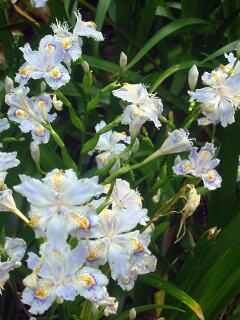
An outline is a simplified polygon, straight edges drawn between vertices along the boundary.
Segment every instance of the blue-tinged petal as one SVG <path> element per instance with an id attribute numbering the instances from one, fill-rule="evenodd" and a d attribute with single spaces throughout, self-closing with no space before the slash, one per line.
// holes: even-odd
<path id="1" fill-rule="evenodd" d="M 32 129 L 31 133 L 34 140 L 37 144 L 43 143 L 44 144 L 48 143 L 50 137 L 50 133 L 49 130 L 48 130 L 41 125 L 39 124 L 40 125 L 35 125 Z"/>
<path id="2" fill-rule="evenodd" d="M 40 181 L 36 179 L 29 177 L 25 175 L 20 175 L 21 183 L 20 185 L 14 186 L 14 190 L 18 192 L 27 198 L 28 202 L 36 206 L 47 206 L 51 205 L 53 201 L 54 195 L 48 187 L 46 186 Z"/>
<path id="3" fill-rule="evenodd" d="M 78 180 L 76 173 L 71 169 L 65 170 L 65 171 L 57 169 L 53 169 L 51 172 L 47 173 L 46 177 L 41 180 L 45 183 L 43 184 L 45 184 L 54 190 L 54 192 L 61 192 L 61 193 L 65 192 L 69 184 L 75 184 Z"/>
<path id="4" fill-rule="evenodd" d="M 22 293 L 22 302 L 25 304 L 29 305 L 30 307 L 29 311 L 33 314 L 42 314 L 47 310 L 48 310 L 54 301 L 55 299 L 55 295 L 51 294 L 44 289 L 40 288 L 37 290 L 32 290 L 26 287 Z"/>
<path id="5" fill-rule="evenodd" d="M 200 158 L 201 158 L 205 161 L 210 160 L 212 159 L 215 153 L 216 148 L 214 146 L 212 143 L 206 143 L 205 146 L 200 149 L 199 154 Z"/>
<path id="6" fill-rule="evenodd" d="M 188 157 L 194 168 L 197 169 L 199 168 L 199 164 L 201 160 L 202 162 L 202 156 L 201 159 L 198 152 L 198 148 L 197 147 L 193 147 L 191 150 L 191 151 Z"/>
<path id="7" fill-rule="evenodd" d="M 180 162 L 173 166 L 173 169 L 174 173 L 178 175 L 189 174 L 191 171 L 192 166 L 190 161 L 188 160 L 181 160 Z"/>
<path id="8" fill-rule="evenodd" d="M 90 21 L 88 22 L 84 22 L 80 13 L 78 12 L 74 15 L 76 15 L 77 19 L 73 32 L 73 34 L 80 36 L 84 36 L 92 38 L 96 41 L 103 41 L 104 39 L 102 33 L 98 31 L 96 31 L 96 27 L 95 23 Z"/>
<path id="9" fill-rule="evenodd" d="M 20 67 L 16 75 L 15 80 L 17 82 L 21 84 L 21 85 L 25 85 L 31 77 L 31 73 L 33 70 L 33 69 L 29 63 L 27 62 Z"/>
<path id="10" fill-rule="evenodd" d="M 210 101 L 215 97 L 216 91 L 215 89 L 208 87 L 203 87 L 205 88 L 198 89 L 195 91 L 194 92 L 188 91 L 188 94 L 191 96 L 190 101 L 194 101 L 194 100 L 198 102 L 208 103 Z"/>
<path id="11" fill-rule="evenodd" d="M 40 264 L 41 260 L 39 257 L 39 256 L 32 252 L 29 252 L 28 254 L 27 265 L 29 269 L 33 270 L 34 268 Z"/>
<path id="12" fill-rule="evenodd" d="M 66 267 L 70 269 L 74 272 L 78 270 L 83 264 L 84 263 L 87 256 L 87 246 L 85 242 L 83 240 L 82 242 L 80 241 L 76 248 L 73 249 L 69 255 L 67 261 L 68 267 Z"/>
<path id="13" fill-rule="evenodd" d="M 134 286 L 135 282 L 137 278 L 137 276 L 136 274 L 130 275 L 127 273 L 123 276 L 119 276 L 117 279 L 117 282 L 118 284 L 123 290 L 128 291 L 132 290 Z"/>
<path id="14" fill-rule="evenodd" d="M 100 239 L 96 240 L 90 240 L 87 242 L 86 243 L 88 250 L 86 261 L 87 265 L 91 267 L 97 267 L 101 265 L 104 265 L 107 261 L 108 250 L 110 242 L 109 240 L 105 239 Z"/>
<path id="15" fill-rule="evenodd" d="M 30 131 L 34 128 L 34 126 L 33 122 L 26 119 L 27 120 L 22 120 L 20 126 L 19 125 L 20 130 L 24 133 L 28 133 Z"/>
<path id="16" fill-rule="evenodd" d="M 104 298 L 106 293 L 106 285 L 108 284 L 108 280 L 107 278 L 100 270 L 87 267 L 83 267 L 78 273 L 75 279 L 76 284 L 76 288 L 80 295 L 89 300 L 99 300 Z"/>
<path id="17" fill-rule="evenodd" d="M 80 58 L 82 54 L 82 50 L 81 47 L 82 43 L 81 39 L 74 39 L 72 42 L 71 47 L 67 49 L 65 49 L 67 53 L 67 55 L 72 59 L 70 60 L 75 61 Z"/>
<path id="18" fill-rule="evenodd" d="M 222 178 L 221 177 L 216 170 L 215 171 L 214 169 L 202 174 L 202 179 L 205 187 L 209 189 L 210 190 L 214 190 L 221 187 Z"/>
<path id="19" fill-rule="evenodd" d="M 221 123 L 222 126 L 225 127 L 229 124 L 231 124 L 235 122 L 235 118 L 234 117 L 235 113 L 235 109 L 233 105 L 228 101 L 225 99 L 221 99 L 219 105 L 219 115 Z"/>
<path id="20" fill-rule="evenodd" d="M 17 155 L 17 152 L 8 153 L 2 152 L 0 152 L 0 171 L 4 171 L 10 168 L 12 168 L 18 166 L 20 162 L 18 161 L 20 160 L 16 159 Z"/>
<path id="21" fill-rule="evenodd" d="M 52 106 L 52 100 L 49 94 L 43 93 L 41 96 L 36 99 L 34 103 L 34 107 L 35 111 L 41 115 L 42 111 L 42 110 L 46 110 L 44 111 L 49 112 L 51 110 Z"/>
<path id="22" fill-rule="evenodd" d="M 69 82 L 70 78 L 70 76 L 68 70 L 63 66 L 59 64 L 59 65 L 52 66 L 52 70 L 51 68 L 47 73 L 46 71 L 45 78 L 44 76 L 46 82 L 51 88 L 55 90 L 59 88 Z"/>
<path id="23" fill-rule="evenodd" d="M 109 247 L 108 256 L 108 260 L 111 271 L 111 275 L 114 280 L 116 280 L 119 276 L 123 276 L 128 273 L 129 265 L 130 255 L 128 254 L 127 249 L 114 242 L 112 242 Z M 126 246 L 127 248 L 128 243 L 127 241 Z"/>
<path id="24" fill-rule="evenodd" d="M 20 260 L 22 259 L 25 253 L 26 249 L 26 244 L 24 240 L 19 238 L 12 238 L 6 237 L 5 240 L 5 244 L 4 248 L 6 251 L 7 255 L 11 257 L 11 259 Z"/>
<path id="25" fill-rule="evenodd" d="M 119 210 L 115 222 L 115 232 L 118 234 L 131 231 L 133 229 L 139 224 L 146 224 L 146 223 L 149 219 L 147 216 L 147 209 L 143 209 L 138 206 L 132 205 L 134 206 L 130 206 L 126 209 Z"/>
<path id="26" fill-rule="evenodd" d="M 65 197 L 70 205 L 80 205 L 84 204 L 90 200 L 93 197 L 100 195 L 102 192 L 102 186 L 97 183 L 97 177 L 94 177 L 89 179 L 87 178 L 79 180 L 77 182 L 70 184 L 69 185 L 65 191 Z"/>
<path id="27" fill-rule="evenodd" d="M 43 55 L 44 59 L 48 66 L 52 66 L 53 68 L 56 64 L 57 65 L 63 60 L 65 53 L 63 49 L 52 35 L 48 35 L 41 39 L 39 46 L 39 52 Z"/>
<path id="28" fill-rule="evenodd" d="M 0 120 L 0 132 L 2 132 L 8 129 L 9 127 L 10 129 L 10 125 L 7 118 L 3 118 L 1 119 Z"/>
<path id="29" fill-rule="evenodd" d="M 43 57 L 40 52 L 36 51 L 32 51 L 31 47 L 30 47 L 29 43 L 26 43 L 23 48 L 22 46 L 20 49 L 23 53 L 24 58 L 28 63 L 31 67 L 36 68 L 40 70 L 43 68 L 44 64 Z"/>
<path id="30" fill-rule="evenodd" d="M 230 89 L 231 87 L 232 92 L 234 92 L 234 94 L 239 95 L 240 93 L 240 73 L 237 73 L 231 76 L 226 79 L 225 83 Z M 236 58 L 235 59 L 236 61 Z"/>
<path id="31" fill-rule="evenodd" d="M 57 296 L 64 299 L 65 300 L 70 301 L 74 301 L 76 297 L 77 293 L 78 294 L 76 289 L 73 284 L 67 284 L 60 286 L 56 288 L 55 292 Z"/>

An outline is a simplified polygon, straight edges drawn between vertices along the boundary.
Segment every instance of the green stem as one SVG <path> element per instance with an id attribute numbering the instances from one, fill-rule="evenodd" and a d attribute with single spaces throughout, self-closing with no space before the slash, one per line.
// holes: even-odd
<path id="1" fill-rule="evenodd" d="M 189 129 L 191 125 L 193 122 L 194 121 L 198 118 L 201 112 L 201 108 L 200 106 L 196 106 L 193 110 L 189 116 L 186 120 L 184 125 L 183 126 L 184 129 Z"/>
<path id="2" fill-rule="evenodd" d="M 98 214 L 111 203 L 110 199 L 114 186 L 114 182 L 112 182 L 110 188 L 108 192 L 105 200 L 100 206 L 96 208 L 96 213 Z"/>
<path id="3" fill-rule="evenodd" d="M 50 132 L 53 138 L 57 144 L 61 149 L 62 155 L 63 160 L 67 168 L 73 168 L 78 174 L 79 170 L 79 169 L 77 165 L 71 157 L 68 151 L 68 150 L 65 145 L 61 138 L 57 133 L 52 127 L 49 123 L 47 126 L 47 128 Z"/>
<path id="4" fill-rule="evenodd" d="M 174 122 L 172 122 L 163 116 L 161 114 L 159 118 L 160 120 L 160 121 L 164 123 L 170 127 L 170 128 L 175 129 L 176 128 L 174 124 L 172 123 Z"/>
<path id="5" fill-rule="evenodd" d="M 85 130 L 84 125 L 81 119 L 80 119 L 72 105 L 72 104 L 64 94 L 59 90 L 57 90 L 56 93 L 57 96 L 69 110 L 69 113 L 70 119 L 73 125 L 81 131 L 84 132 Z"/>

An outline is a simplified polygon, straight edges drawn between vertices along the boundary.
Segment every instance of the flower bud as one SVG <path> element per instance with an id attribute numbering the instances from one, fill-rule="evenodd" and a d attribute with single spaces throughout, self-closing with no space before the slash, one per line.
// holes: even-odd
<path id="1" fill-rule="evenodd" d="M 130 309 L 129 314 L 129 320 L 133 320 L 136 319 L 136 312 L 135 308 L 131 308 L 133 309 Z"/>
<path id="2" fill-rule="evenodd" d="M 41 114 L 43 119 L 47 124 L 48 122 L 48 114 L 46 110 L 45 109 L 41 109 Z"/>
<path id="3" fill-rule="evenodd" d="M 160 202 L 161 192 L 159 188 L 157 192 L 152 198 L 153 203 L 157 204 L 158 203 Z"/>
<path id="4" fill-rule="evenodd" d="M 194 91 L 196 87 L 198 79 L 199 73 L 197 68 L 196 65 L 193 65 L 189 71 L 188 76 L 188 83 L 191 91 Z"/>
<path id="5" fill-rule="evenodd" d="M 61 297 L 57 297 L 56 300 L 55 300 L 57 304 L 62 304 L 64 301 L 65 300 Z"/>
<path id="6" fill-rule="evenodd" d="M 125 67 L 127 66 L 127 55 L 123 52 L 121 52 L 119 62 L 120 67 L 122 70 L 126 68 Z"/>
<path id="7" fill-rule="evenodd" d="M 89 64 L 85 61 L 82 62 L 82 67 L 85 73 L 89 73 L 90 71 Z"/>
<path id="8" fill-rule="evenodd" d="M 161 156 L 169 154 L 178 153 L 188 151 L 191 149 L 192 144 L 191 140 L 189 140 L 188 136 L 188 132 L 183 129 L 175 129 L 174 131 L 169 133 L 167 138 L 164 142 L 161 147 L 157 152 L 159 156 Z"/>
<path id="9" fill-rule="evenodd" d="M 45 81 L 42 81 L 40 85 L 40 90 L 41 92 L 45 92 L 46 90 L 46 86 L 47 88 Z"/>
<path id="10" fill-rule="evenodd" d="M 238 42 L 236 48 L 237 58 L 240 59 L 240 42 Z"/>
<path id="11" fill-rule="evenodd" d="M 56 95 L 54 95 L 52 100 L 54 108 L 58 111 L 62 111 L 63 109 L 63 103 L 62 101 L 57 99 Z"/>
<path id="12" fill-rule="evenodd" d="M 40 159 L 40 150 L 38 144 L 34 142 L 31 142 L 30 147 L 31 156 L 33 160 L 35 163 L 35 164 L 39 165 Z"/>
<path id="13" fill-rule="evenodd" d="M 5 79 L 5 91 L 6 93 L 10 93 L 13 89 L 14 87 L 13 80 L 7 76 Z"/>
<path id="14" fill-rule="evenodd" d="M 136 139 L 133 145 L 131 151 L 133 152 L 131 153 L 136 153 L 139 149 L 139 141 L 140 140 Z"/>
<path id="15" fill-rule="evenodd" d="M 24 286 L 29 287 L 31 289 L 36 289 L 38 285 L 37 280 L 37 276 L 35 272 L 32 272 L 32 273 L 23 279 L 23 282 Z"/>

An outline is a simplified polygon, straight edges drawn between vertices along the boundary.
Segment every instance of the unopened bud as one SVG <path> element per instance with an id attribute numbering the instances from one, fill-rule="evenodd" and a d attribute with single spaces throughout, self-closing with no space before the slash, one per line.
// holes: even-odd
<path id="1" fill-rule="evenodd" d="M 47 124 L 48 122 L 48 114 L 46 110 L 42 108 L 41 110 L 41 114 L 43 119 Z"/>
<path id="2" fill-rule="evenodd" d="M 33 160 L 35 163 L 36 164 L 38 165 L 40 161 L 40 150 L 38 144 L 34 143 L 36 142 L 31 142 L 30 147 L 31 156 Z"/>
<path id="3" fill-rule="evenodd" d="M 139 141 L 137 138 L 134 143 L 131 151 L 133 152 L 131 153 L 136 153 L 139 149 Z"/>
<path id="4" fill-rule="evenodd" d="M 33 289 L 37 288 L 38 284 L 37 283 L 37 276 L 35 272 L 32 272 L 32 273 L 23 279 L 23 282 L 24 286 L 31 288 L 29 289 Z"/>
<path id="5" fill-rule="evenodd" d="M 46 87 L 47 87 L 45 82 L 43 80 L 40 85 L 40 90 L 41 92 L 45 92 L 46 91 Z"/>
<path id="6" fill-rule="evenodd" d="M 123 52 L 121 52 L 119 62 L 120 67 L 122 70 L 126 68 L 125 67 L 127 66 L 127 55 Z"/>
<path id="7" fill-rule="evenodd" d="M 157 204 L 158 203 L 160 202 L 161 192 L 159 188 L 157 192 L 152 198 L 153 203 Z"/>
<path id="8" fill-rule="evenodd" d="M 89 73 L 90 71 L 89 64 L 85 61 L 82 62 L 82 67 L 85 73 Z"/>
<path id="9" fill-rule="evenodd" d="M 5 79 L 5 91 L 6 93 L 10 93 L 13 89 L 14 87 L 13 80 L 7 76 Z"/>
<path id="10" fill-rule="evenodd" d="M 133 309 L 130 309 L 129 314 L 129 320 L 133 320 L 136 319 L 136 312 L 135 308 L 131 308 Z"/>
<path id="11" fill-rule="evenodd" d="M 237 58 L 239 61 L 240 57 L 240 42 L 238 42 L 236 46 L 236 52 Z"/>
<path id="12" fill-rule="evenodd" d="M 188 76 L 188 83 L 191 91 L 194 91 L 196 87 L 198 79 L 199 73 L 197 68 L 196 65 L 193 65 L 189 71 Z"/>
<path id="13" fill-rule="evenodd" d="M 58 111 L 62 111 L 63 109 L 63 103 L 62 101 L 57 99 L 56 95 L 54 95 L 52 100 L 54 108 Z"/>
<path id="14" fill-rule="evenodd" d="M 17 268 L 21 267 L 22 265 L 21 261 L 15 261 L 14 266 Z"/>
<path id="15" fill-rule="evenodd" d="M 61 297 L 57 297 L 56 300 L 55 300 L 57 304 L 62 304 L 64 301 L 65 300 Z"/>

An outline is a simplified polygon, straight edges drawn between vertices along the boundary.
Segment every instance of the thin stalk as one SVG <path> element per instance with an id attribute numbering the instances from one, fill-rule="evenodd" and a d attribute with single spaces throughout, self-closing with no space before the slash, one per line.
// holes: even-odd
<path id="1" fill-rule="evenodd" d="M 110 198 L 115 184 L 113 183 L 115 182 L 112 182 L 110 188 L 108 192 L 105 200 L 100 206 L 96 208 L 96 213 L 98 214 L 111 203 Z"/>

